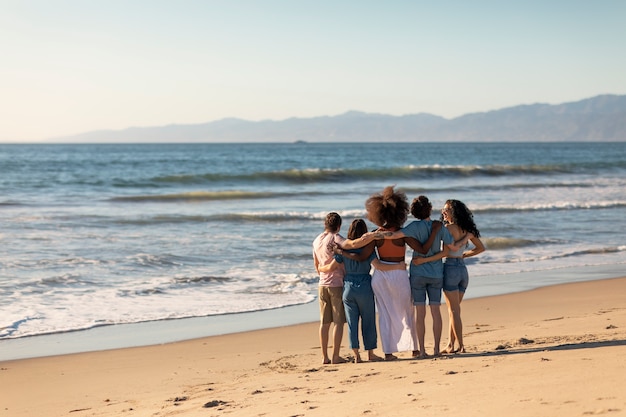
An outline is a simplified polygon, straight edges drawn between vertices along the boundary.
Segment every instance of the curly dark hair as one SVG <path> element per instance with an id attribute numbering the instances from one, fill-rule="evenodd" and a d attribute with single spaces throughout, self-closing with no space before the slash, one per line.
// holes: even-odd
<path id="1" fill-rule="evenodd" d="M 401 228 L 407 219 L 409 210 L 409 204 L 405 193 L 400 191 L 395 191 L 393 186 L 387 186 L 381 193 L 377 193 L 372 195 L 366 200 L 365 207 L 368 215 L 368 219 L 378 226 L 386 228 Z"/>
<path id="2" fill-rule="evenodd" d="M 451 215 L 453 222 L 459 226 L 463 230 L 467 232 L 472 233 L 476 238 L 480 237 L 480 233 L 474 221 L 473 214 L 469 208 L 462 202 L 458 200 L 450 199 L 445 202 L 451 209 Z M 443 215 L 442 218 L 443 221 Z"/>
<path id="3" fill-rule="evenodd" d="M 413 200 L 410 210 L 412 215 L 419 220 L 426 219 L 431 216 L 432 210 L 432 204 L 426 196 L 420 195 Z"/>
<path id="4" fill-rule="evenodd" d="M 363 219 L 356 219 L 352 221 L 347 234 L 348 239 L 357 239 L 359 238 L 368 231 L 366 223 Z"/>

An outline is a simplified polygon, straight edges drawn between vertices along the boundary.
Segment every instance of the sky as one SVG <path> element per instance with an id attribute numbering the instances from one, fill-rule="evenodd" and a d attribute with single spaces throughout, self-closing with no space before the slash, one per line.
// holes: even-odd
<path id="1" fill-rule="evenodd" d="M 338 115 L 352 110 L 393 115 L 428 113 L 449 118 L 524 104 L 572 102 L 602 94 L 626 94 L 626 0 L 431 1 L 363 0 L 0 0 L 0 142 L 31 142 L 98 130 L 204 123 L 232 117 L 254 121 Z"/>

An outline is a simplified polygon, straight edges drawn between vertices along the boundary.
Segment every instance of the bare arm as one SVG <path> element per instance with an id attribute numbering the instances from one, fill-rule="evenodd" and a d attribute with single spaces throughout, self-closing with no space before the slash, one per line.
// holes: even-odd
<path id="1" fill-rule="evenodd" d="M 482 241 L 481 240 L 470 233 L 466 234 L 471 237 L 468 239 L 471 241 L 474 246 L 474 248 L 470 249 L 470 250 L 463 253 L 463 258 L 471 257 L 479 254 L 480 253 L 484 252 L 486 249 Z"/>
<path id="2" fill-rule="evenodd" d="M 375 242 L 372 241 L 366 245 L 363 250 L 358 253 L 353 253 L 345 251 L 341 247 L 336 247 L 333 249 L 335 253 L 339 254 L 347 258 L 357 261 L 361 262 L 367 260 L 370 256 L 374 250 L 375 246 Z"/>
<path id="3" fill-rule="evenodd" d="M 399 270 L 406 270 L 406 264 L 405 262 L 395 263 L 390 264 L 384 263 L 377 259 L 373 259 L 371 264 L 374 268 L 382 271 Z"/>
<path id="4" fill-rule="evenodd" d="M 456 251 L 460 249 L 464 246 L 466 245 L 469 240 L 466 234 L 466 237 L 464 237 L 450 244 L 445 245 L 452 251 Z"/>
<path id="5" fill-rule="evenodd" d="M 436 261 L 446 257 L 449 252 L 448 246 L 444 246 L 443 250 L 431 256 L 427 257 L 414 257 L 411 262 L 415 265 L 419 265 L 425 263 Z"/>
<path id="6" fill-rule="evenodd" d="M 317 273 L 319 274 L 319 261 L 315 253 L 313 253 L 314 266 Z"/>
<path id="7" fill-rule="evenodd" d="M 318 273 L 321 272 L 328 273 L 340 267 L 340 263 L 333 259 L 330 263 L 323 266 L 319 266 L 318 269 Z"/>
<path id="8" fill-rule="evenodd" d="M 447 226 L 448 230 L 452 236 L 455 240 L 452 244 L 447 244 L 448 248 L 452 251 L 457 251 L 463 247 L 467 245 L 467 243 L 470 239 L 472 237 L 471 233 L 466 233 L 455 224 L 451 224 Z"/>
<path id="9" fill-rule="evenodd" d="M 425 255 L 431 248 L 436 238 L 438 232 L 442 226 L 442 223 L 438 221 L 433 221 L 432 228 L 430 235 L 426 242 L 422 245 L 417 239 L 410 237 L 406 236 L 401 230 L 394 232 L 384 232 L 383 234 L 385 239 L 392 239 L 405 238 L 405 241 L 413 250 Z"/>
<path id="10" fill-rule="evenodd" d="M 360 238 L 354 239 L 347 239 L 343 241 L 340 245 L 342 249 L 353 249 L 360 248 L 366 245 L 376 239 L 381 239 L 382 237 L 381 232 L 370 232 L 363 234 Z"/>

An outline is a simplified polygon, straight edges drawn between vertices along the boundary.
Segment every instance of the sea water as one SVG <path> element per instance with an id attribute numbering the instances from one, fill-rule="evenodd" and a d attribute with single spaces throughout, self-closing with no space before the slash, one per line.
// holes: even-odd
<path id="1" fill-rule="evenodd" d="M 325 214 L 335 210 L 344 218 L 343 235 L 354 218 L 365 217 L 364 201 L 390 184 L 406 193 L 410 201 L 421 193 L 431 199 L 436 219 L 446 199 L 461 199 L 472 211 L 488 251 L 468 260 L 470 279 L 468 297 L 505 293 L 535 287 L 605 276 L 579 273 L 583 268 L 609 268 L 614 276 L 626 274 L 624 231 L 626 227 L 626 143 L 292 143 L 284 144 L 158 144 L 0 145 L 0 341 L 104 326 L 262 311 L 312 303 L 316 299 L 318 278 L 313 267 L 311 242 L 323 229 Z"/>

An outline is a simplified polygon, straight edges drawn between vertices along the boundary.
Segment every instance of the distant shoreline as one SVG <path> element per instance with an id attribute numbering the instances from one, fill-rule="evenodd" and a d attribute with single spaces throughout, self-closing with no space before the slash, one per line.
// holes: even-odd
<path id="1" fill-rule="evenodd" d="M 357 111 L 348 111 L 340 115 L 254 121 L 232 118 L 197 124 L 173 124 L 162 126 L 134 127 L 118 130 L 99 130 L 42 139 L 36 142 L 51 143 L 185 143 L 292 143 L 301 141 L 312 142 L 487 142 L 572 142 L 598 141 L 619 142 L 626 141 L 626 126 L 622 123 L 626 116 L 626 95 L 605 94 L 572 102 L 557 104 L 534 103 L 475 113 L 470 113 L 450 119 L 427 113 L 408 114 L 399 116 Z"/>

